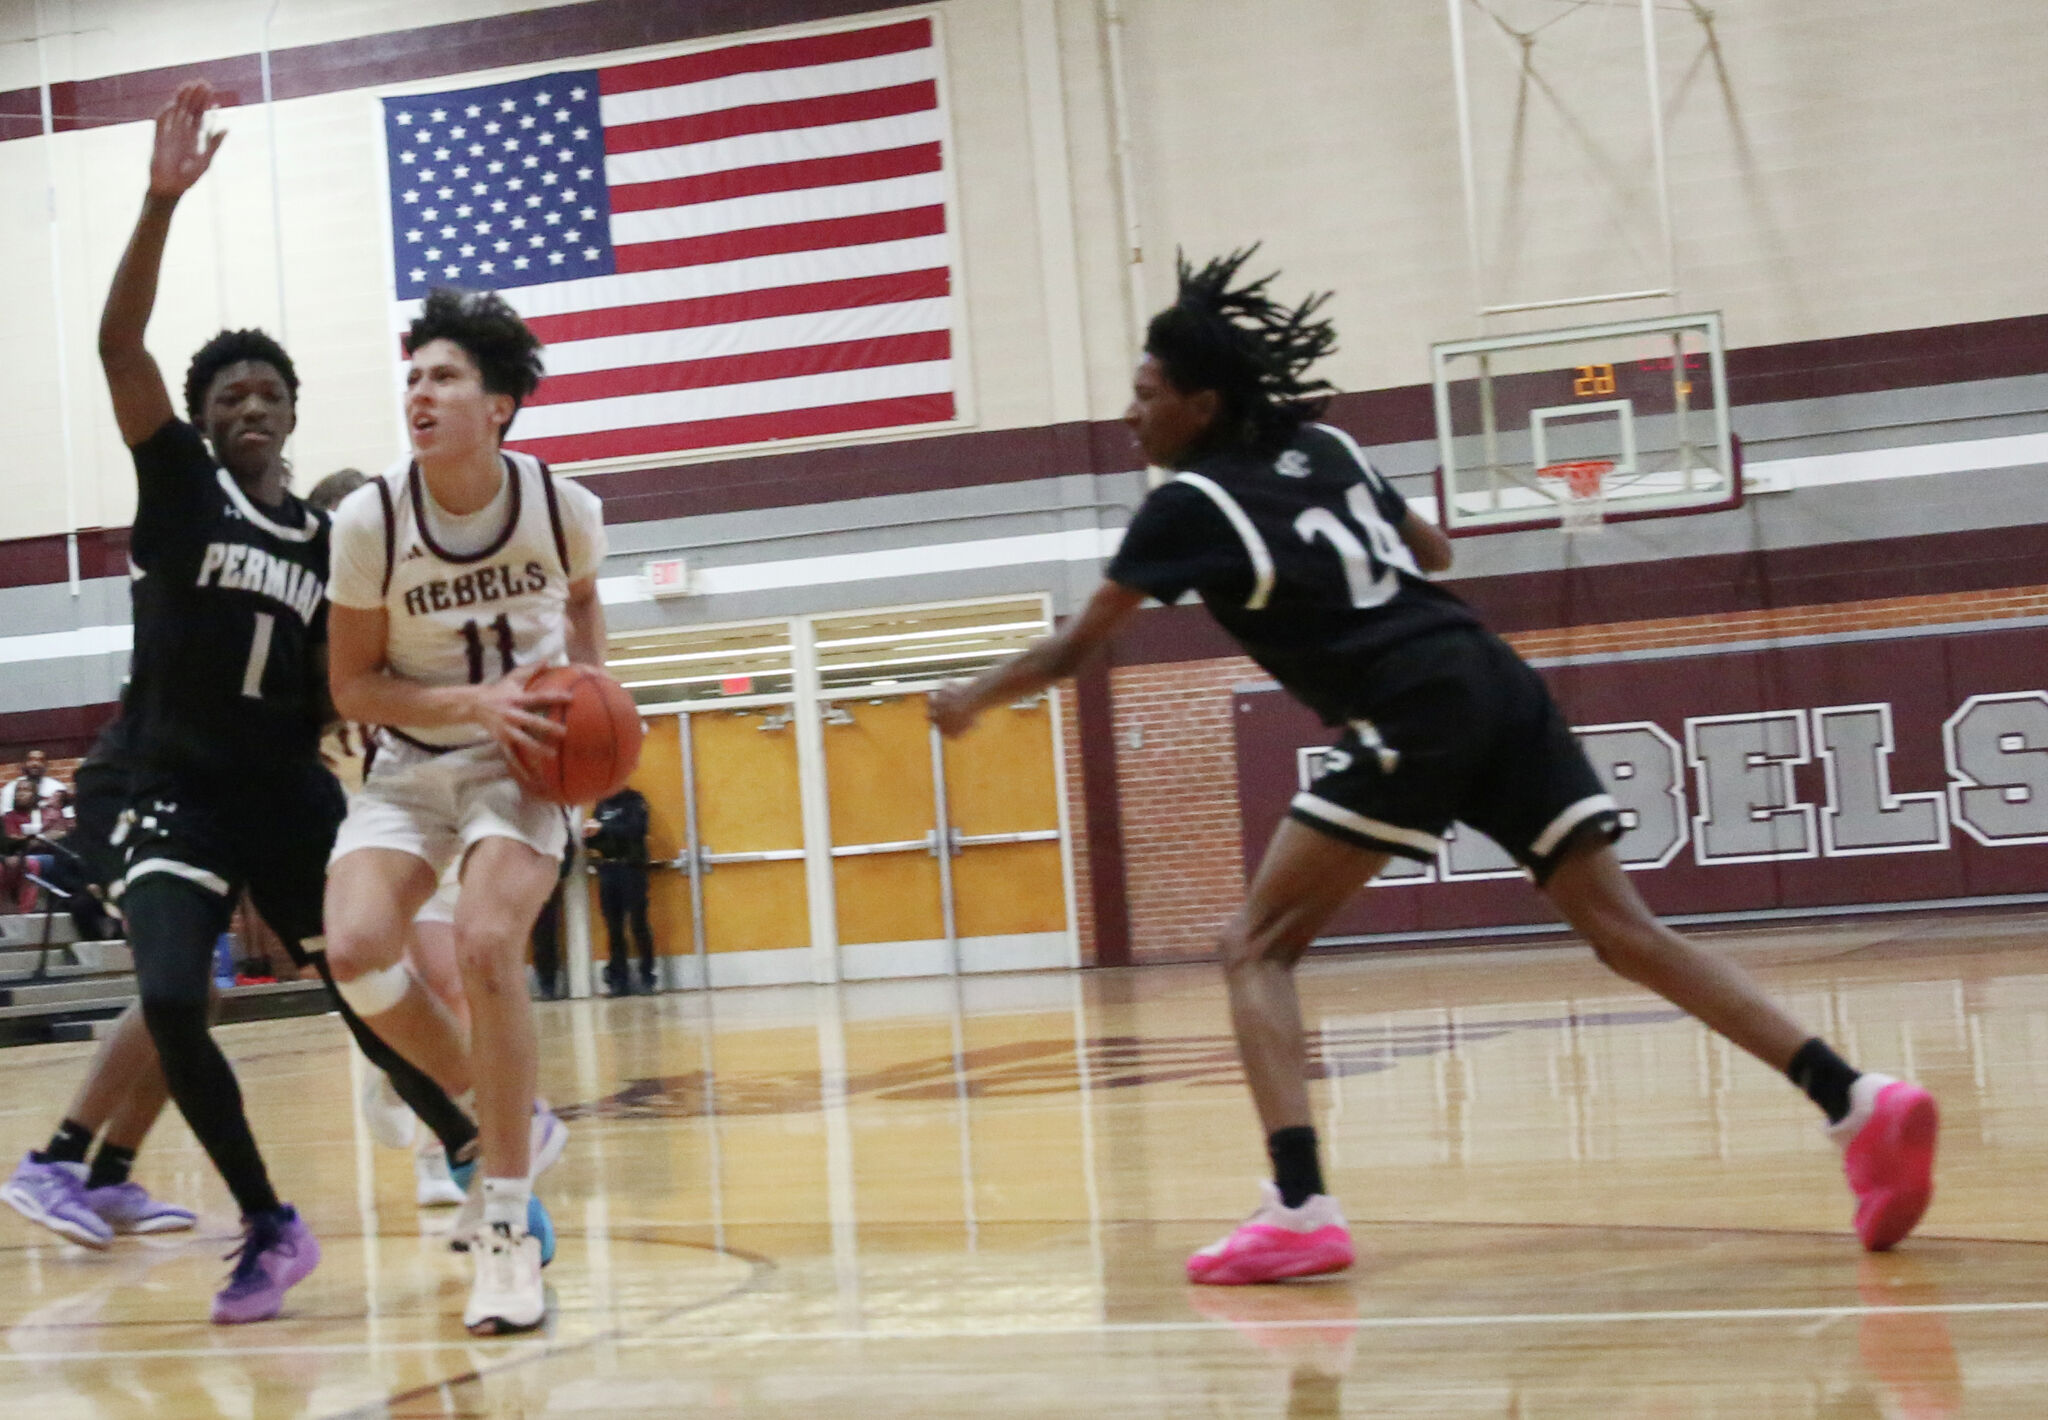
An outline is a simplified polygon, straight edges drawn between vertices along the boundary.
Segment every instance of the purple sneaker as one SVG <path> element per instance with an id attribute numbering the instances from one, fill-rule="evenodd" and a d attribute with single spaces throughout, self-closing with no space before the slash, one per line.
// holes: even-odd
<path id="1" fill-rule="evenodd" d="M 130 1181 L 84 1191 L 83 1197 L 87 1206 L 117 1235 L 162 1233 L 192 1229 L 196 1224 L 196 1215 L 190 1210 L 153 1198 L 142 1185 Z"/>
<path id="2" fill-rule="evenodd" d="M 245 1216 L 242 1244 L 227 1256 L 236 1260 L 232 1275 L 214 1300 L 210 1318 L 217 1324 L 238 1324 L 271 1319 L 280 1313 L 285 1291 L 311 1273 L 320 1259 L 320 1249 L 311 1231 L 292 1207 L 286 1204 L 274 1212 Z"/>
<path id="3" fill-rule="evenodd" d="M 87 1168 L 82 1163 L 38 1162 L 26 1155 L 6 1183 L 0 1186 L 0 1198 L 25 1217 L 71 1241 L 90 1248 L 103 1249 L 110 1245 L 114 1230 L 89 1207 L 83 1186 Z"/>

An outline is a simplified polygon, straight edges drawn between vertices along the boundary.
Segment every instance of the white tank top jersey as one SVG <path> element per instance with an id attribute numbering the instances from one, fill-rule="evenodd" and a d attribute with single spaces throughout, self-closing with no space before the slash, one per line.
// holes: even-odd
<path id="1" fill-rule="evenodd" d="M 335 511 L 329 596 L 337 605 L 388 612 L 387 663 L 393 674 L 429 685 L 473 684 L 498 678 L 522 666 L 566 664 L 568 586 L 596 575 L 606 551 L 600 499 L 588 489 L 553 475 L 545 464 L 527 454 L 502 453 L 507 475 L 491 505 L 459 518 L 436 505 L 415 462 L 403 461 L 350 495 Z M 477 726 L 462 724 L 438 727 L 386 726 L 401 739 L 438 750 L 483 743 Z"/>

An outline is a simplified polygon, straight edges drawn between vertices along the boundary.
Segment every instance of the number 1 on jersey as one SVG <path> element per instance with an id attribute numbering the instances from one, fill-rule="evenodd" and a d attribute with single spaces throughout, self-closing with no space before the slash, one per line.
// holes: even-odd
<path id="1" fill-rule="evenodd" d="M 465 644 L 469 683 L 478 684 L 484 680 L 485 648 L 481 629 L 477 621 L 471 620 L 463 624 L 461 631 Z M 501 664 L 500 675 L 509 675 L 514 669 L 514 637 L 508 614 L 500 613 L 491 623 Z"/>
<path id="2" fill-rule="evenodd" d="M 275 614 L 267 612 L 255 612 L 251 644 L 241 694 L 247 698 L 262 700 L 262 684 L 270 653 L 275 624 Z"/>

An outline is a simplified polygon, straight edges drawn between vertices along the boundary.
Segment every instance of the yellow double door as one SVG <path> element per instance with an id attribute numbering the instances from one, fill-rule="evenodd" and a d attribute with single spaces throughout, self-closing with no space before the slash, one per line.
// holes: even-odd
<path id="1" fill-rule="evenodd" d="M 969 733 L 934 750 L 922 693 L 828 702 L 821 713 L 822 795 L 830 842 L 807 852 L 802 765 L 794 706 L 704 709 L 653 719 L 633 783 L 650 802 L 650 857 L 668 862 L 650 880 L 650 918 L 664 956 L 695 956 L 701 943 L 714 985 L 809 980 L 824 974 L 813 950 L 821 922 L 831 929 L 837 976 L 852 978 L 933 974 L 1069 964 L 1072 958 L 1057 767 L 1058 739 L 1053 703 L 1047 697 L 991 710 Z M 812 911 L 812 857 L 829 860 L 831 913 Z M 677 976 L 694 984 L 698 973 L 686 967 Z M 693 879 L 701 895 L 701 914 L 692 902 Z"/>

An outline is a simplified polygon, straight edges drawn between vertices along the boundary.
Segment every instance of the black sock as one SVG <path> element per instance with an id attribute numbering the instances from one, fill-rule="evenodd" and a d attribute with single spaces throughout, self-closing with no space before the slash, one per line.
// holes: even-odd
<path id="1" fill-rule="evenodd" d="M 1308 1197 L 1325 1192 L 1319 1164 L 1315 1130 L 1309 1126 L 1295 1126 L 1278 1130 L 1269 1136 L 1267 1147 L 1275 1172 L 1275 1179 L 1283 1204 L 1290 1208 L 1299 1207 Z"/>
<path id="2" fill-rule="evenodd" d="M 84 1163 L 96 1132 L 74 1120 L 65 1118 L 45 1149 L 31 1152 L 31 1159 L 38 1163 L 64 1162 L 69 1163 Z"/>
<path id="3" fill-rule="evenodd" d="M 102 1143 L 92 1159 L 86 1182 L 87 1189 L 103 1188 L 125 1183 L 129 1180 L 137 1151 L 108 1143 Z"/>
<path id="4" fill-rule="evenodd" d="M 1851 1087 L 1860 1073 L 1843 1060 L 1820 1038 L 1816 1037 L 1806 1041 L 1797 1051 L 1786 1069 L 1786 1074 L 1825 1114 L 1831 1124 L 1838 1123 L 1849 1113 Z"/>

